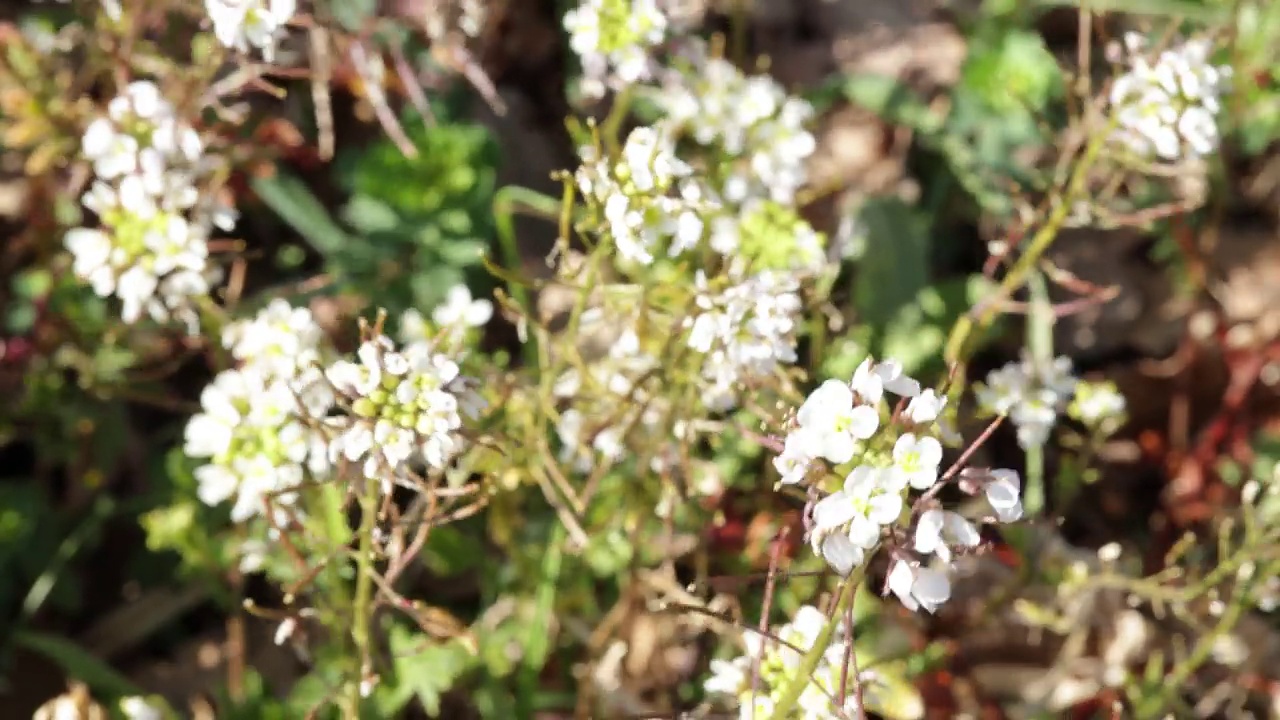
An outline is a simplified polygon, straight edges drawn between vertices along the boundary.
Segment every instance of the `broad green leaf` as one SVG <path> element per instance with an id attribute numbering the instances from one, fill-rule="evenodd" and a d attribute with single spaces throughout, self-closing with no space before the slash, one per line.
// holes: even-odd
<path id="1" fill-rule="evenodd" d="M 929 280 L 930 239 L 928 232 L 928 219 L 923 212 L 895 198 L 869 200 L 862 208 L 861 221 L 866 229 L 867 245 L 855 281 L 854 298 L 860 319 L 881 328 L 905 305 L 912 301 Z"/>

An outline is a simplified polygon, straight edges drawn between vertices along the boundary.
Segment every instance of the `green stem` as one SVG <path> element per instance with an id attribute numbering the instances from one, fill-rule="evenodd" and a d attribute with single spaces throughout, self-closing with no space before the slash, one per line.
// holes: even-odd
<path id="1" fill-rule="evenodd" d="M 836 603 L 827 622 L 818 635 L 813 645 L 805 654 L 795 672 L 783 689 L 769 720 L 785 720 L 795 707 L 804 689 L 810 683 L 815 672 L 830 644 L 835 631 L 844 620 L 845 611 L 850 605 L 865 572 L 865 567 L 859 567 L 845 582 L 841 589 Z"/>
<path id="2" fill-rule="evenodd" d="M 1024 284 L 1038 261 L 1062 229 L 1075 203 L 1085 193 L 1088 174 L 1109 139 L 1111 124 L 1101 131 L 1093 138 L 1075 167 L 1060 198 L 1050 211 L 1044 223 L 1032 237 L 1025 250 L 1004 278 L 976 321 L 971 313 L 960 317 L 953 329 L 946 344 L 945 357 L 949 364 L 961 363 L 971 350 L 969 341 L 975 326 L 979 329 L 987 328 L 999 312 L 1001 300 L 1008 297 Z"/>
<path id="3" fill-rule="evenodd" d="M 536 616 L 527 629 L 524 645 L 525 651 L 523 666 L 518 676 L 517 717 L 532 717 L 534 713 L 534 700 L 539 690 L 538 679 L 552 648 L 552 622 L 558 585 L 562 564 L 563 548 L 567 535 L 564 523 L 556 521 L 553 526 L 546 553 L 543 559 L 538 588 L 535 596 Z"/>
<path id="4" fill-rule="evenodd" d="M 531 189 L 518 186 L 505 186 L 495 193 L 493 212 L 498 243 L 507 272 L 513 274 L 506 277 L 508 291 L 527 318 L 535 318 L 535 312 L 530 295 L 520 276 L 523 263 L 515 231 L 514 218 L 518 210 L 522 208 L 536 215 L 551 219 L 560 218 L 565 202 L 572 204 L 572 196 L 559 202 L 554 198 Z M 525 361 L 535 367 L 538 355 L 535 340 L 532 336 L 522 345 Z"/>
<path id="5" fill-rule="evenodd" d="M 1049 368 L 1053 361 L 1053 339 L 1052 335 L 1054 320 L 1048 294 L 1048 288 L 1042 273 L 1034 271 L 1029 274 L 1027 281 L 1030 297 L 1027 325 L 1027 343 L 1034 365 L 1041 369 Z M 1024 506 L 1027 516 L 1036 516 L 1042 512 L 1046 503 L 1046 495 L 1043 447 L 1039 445 L 1026 449 L 1027 485 L 1024 494 Z"/>
<path id="6" fill-rule="evenodd" d="M 370 635 L 371 608 L 373 585 L 373 534 L 376 523 L 378 494 L 376 481 L 366 478 L 360 498 L 361 520 L 356 561 L 357 573 L 354 596 L 352 600 L 353 615 L 352 638 L 355 646 L 356 672 L 348 688 L 345 713 L 348 720 L 358 720 L 362 701 L 361 688 L 364 674 L 369 665 L 371 640 Z"/>

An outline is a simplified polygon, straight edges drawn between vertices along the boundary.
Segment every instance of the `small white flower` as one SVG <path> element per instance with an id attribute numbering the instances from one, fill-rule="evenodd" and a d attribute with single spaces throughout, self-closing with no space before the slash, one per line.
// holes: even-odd
<path id="1" fill-rule="evenodd" d="M 781 477 L 780 481 L 784 484 L 795 484 L 803 480 L 814 458 L 806 453 L 804 449 L 808 444 L 807 439 L 803 437 L 803 431 L 798 430 L 788 435 L 784 443 L 784 451 L 774 458 L 773 463 Z"/>
<path id="2" fill-rule="evenodd" d="M 921 514 L 917 524 L 914 540 L 914 549 L 921 554 L 935 554 L 944 562 L 949 563 L 952 558 L 952 548 L 974 548 L 982 541 L 976 528 L 964 518 L 953 512 L 936 509 L 930 509 Z"/>
<path id="3" fill-rule="evenodd" d="M 353 420 L 329 447 L 332 460 L 342 457 L 351 462 L 363 460 L 363 472 L 367 478 L 381 478 L 386 485 L 401 471 L 403 465 L 419 455 L 431 468 L 443 469 L 462 446 L 460 409 L 483 407 L 483 400 L 470 390 L 456 363 L 435 351 L 429 343 L 413 343 L 398 351 L 389 338 L 383 336 L 363 343 L 357 351 L 360 364 L 340 361 L 332 365 L 327 374 L 334 386 L 349 401 Z"/>
<path id="4" fill-rule="evenodd" d="M 1210 46 L 1206 40 L 1191 40 L 1164 51 L 1154 58 L 1147 57 L 1145 44 L 1126 40 L 1130 69 L 1113 83 L 1110 98 L 1117 124 L 1116 137 L 1138 153 L 1170 161 L 1207 155 L 1216 150 L 1220 139 L 1215 117 L 1220 109 L 1220 98 L 1231 75 L 1229 66 L 1213 66 L 1209 61 Z"/>
<path id="5" fill-rule="evenodd" d="M 937 420 L 947 402 L 947 397 L 938 397 L 932 389 L 927 389 L 911 399 L 905 410 L 904 415 L 909 422 L 916 425 L 926 425 Z"/>
<path id="6" fill-rule="evenodd" d="M 213 24 L 215 36 L 223 46 L 245 52 L 251 47 L 261 49 L 264 59 L 270 62 L 274 59 L 275 47 L 285 27 L 296 11 L 296 0 L 206 0 L 206 9 Z"/>
<path id="7" fill-rule="evenodd" d="M 460 284 L 451 287 L 447 293 L 445 303 L 437 307 L 432 314 L 433 321 L 442 327 L 473 328 L 483 327 L 491 318 L 493 313 L 493 303 L 486 299 L 473 299 L 467 285 Z"/>
<path id="8" fill-rule="evenodd" d="M 834 568 L 846 575 L 851 567 L 861 563 L 867 550 L 874 548 L 880 539 L 883 527 L 894 524 L 902 513 L 903 503 L 901 492 L 904 486 L 898 483 L 899 476 L 886 470 L 867 466 L 858 466 L 849 473 L 841 490 L 819 501 L 813 509 L 814 532 L 811 539 L 815 552 L 822 554 Z"/>
<path id="9" fill-rule="evenodd" d="M 222 333 L 222 343 L 238 361 L 259 366 L 271 376 L 292 380 L 321 360 L 320 348 L 325 335 L 308 308 L 292 306 L 287 300 L 277 297 L 252 319 L 237 321 L 227 326 Z"/>
<path id="10" fill-rule="evenodd" d="M 919 382 L 904 374 L 901 364 L 891 359 L 888 359 L 877 364 L 874 371 L 881 379 L 885 390 L 909 398 L 913 398 L 920 393 L 920 386 Z"/>
<path id="11" fill-rule="evenodd" d="M 987 500 L 1001 522 L 1012 522 L 1021 518 L 1023 510 L 1020 498 L 1020 480 L 1016 471 L 1004 469 L 998 469 L 991 472 L 993 479 L 984 486 L 984 490 Z"/>
<path id="12" fill-rule="evenodd" d="M 741 656 L 731 661 L 716 659 L 711 660 L 709 667 L 711 675 L 703 684 L 704 691 L 709 694 L 720 694 L 735 697 L 748 686 L 749 660 L 746 656 Z"/>
<path id="13" fill-rule="evenodd" d="M 160 701 L 136 696 L 122 698 L 119 703 L 119 707 L 126 720 L 163 720 L 167 715 L 167 710 Z M 74 716 L 80 717 L 77 711 Z"/>
<path id="14" fill-rule="evenodd" d="M 895 443 L 893 450 L 894 471 L 901 473 L 911 487 L 924 491 L 936 483 L 938 476 L 938 469 L 942 456 L 942 447 L 937 439 L 927 436 L 917 436 L 911 433 L 904 433 Z"/>
<path id="15" fill-rule="evenodd" d="M 852 459 L 858 441 L 870 438 L 879 426 L 879 412 L 873 407 L 863 405 L 855 406 L 853 393 L 848 384 L 833 379 L 826 381 L 807 398 L 797 413 L 797 420 L 808 442 L 802 450 L 816 457 L 822 457 L 835 464 L 841 464 Z"/>
<path id="16" fill-rule="evenodd" d="M 945 573 L 925 567 L 914 568 L 904 561 L 895 560 L 887 578 L 887 584 L 889 588 L 906 608 L 913 611 L 923 608 L 926 612 L 933 613 L 950 598 L 951 590 L 950 581 Z"/>

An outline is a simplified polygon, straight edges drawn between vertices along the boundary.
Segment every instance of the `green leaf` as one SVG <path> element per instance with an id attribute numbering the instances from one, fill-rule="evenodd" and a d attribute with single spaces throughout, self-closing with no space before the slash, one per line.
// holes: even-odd
<path id="1" fill-rule="evenodd" d="M 125 677 L 77 644 L 61 636 L 29 630 L 20 630 L 13 635 L 14 644 L 42 655 L 57 664 L 70 676 L 82 681 L 98 694 L 114 696 L 139 695 L 140 691 Z"/>
<path id="2" fill-rule="evenodd" d="M 291 176 L 279 174 L 271 177 L 257 178 L 252 182 L 253 189 L 266 205 L 311 243 L 320 253 L 331 256 L 340 252 L 353 241 L 351 237 L 336 224 L 324 206 L 301 180 Z"/>
<path id="3" fill-rule="evenodd" d="M 1043 111 L 1050 100 L 1060 94 L 1064 86 L 1061 69 L 1038 33 L 1027 31 L 1011 31 L 1000 34 L 995 41 L 977 42 L 972 47 L 963 69 L 963 84 L 983 98 L 988 105 L 1002 112 Z"/>
<path id="4" fill-rule="evenodd" d="M 344 209 L 343 214 L 344 220 L 359 232 L 367 234 L 393 231 L 399 227 L 401 220 L 397 213 L 387 204 L 375 198 L 365 195 L 356 195 Z"/>
<path id="5" fill-rule="evenodd" d="M 930 369 L 932 363 L 939 363 L 949 330 L 958 318 L 989 292 L 990 282 L 979 274 L 968 278 L 952 279 L 930 287 L 922 288 L 912 302 L 901 307 L 885 328 L 880 355 L 892 358 L 902 363 L 906 372 L 914 374 Z"/>
<path id="6" fill-rule="evenodd" d="M 862 208 L 861 221 L 866 230 L 866 251 L 860 263 L 855 285 L 854 299 L 859 318 L 880 328 L 892 318 L 900 308 L 911 302 L 928 283 L 930 246 L 928 218 L 923 212 L 899 200 L 886 198 L 868 201 Z"/>
<path id="7" fill-rule="evenodd" d="M 1033 4 L 1043 8 L 1062 7 L 1086 7 L 1094 13 L 1121 13 L 1139 15 L 1151 15 L 1205 22 L 1218 22 L 1228 19 L 1232 5 L 1220 3 L 1208 4 L 1191 0 L 1033 0 Z"/>
<path id="8" fill-rule="evenodd" d="M 401 625 L 395 625 L 390 628 L 389 641 L 394 664 L 395 682 L 386 684 L 387 692 L 378 695 L 376 700 L 382 717 L 392 717 L 399 713 L 410 700 L 416 698 L 428 715 L 434 717 L 439 715 L 442 697 L 474 665 L 475 657 L 461 643 L 453 640 L 439 643 L 433 642 Z"/>
<path id="9" fill-rule="evenodd" d="M 923 134 L 931 134 L 941 129 L 945 117 L 929 108 L 928 104 L 909 87 L 894 77 L 870 74 L 854 74 L 844 79 L 841 89 L 843 94 L 851 103 L 869 110 L 888 123 L 905 126 Z"/>

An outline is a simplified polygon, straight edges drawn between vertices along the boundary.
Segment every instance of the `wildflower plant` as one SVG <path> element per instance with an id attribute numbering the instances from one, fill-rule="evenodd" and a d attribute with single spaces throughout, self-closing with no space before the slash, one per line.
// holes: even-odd
<path id="1" fill-rule="evenodd" d="M 559 19 L 589 99 L 613 93 L 608 116 L 569 122 L 575 165 L 558 172 L 559 199 L 516 188 L 494 192 L 497 146 L 484 129 L 432 108 L 446 103 L 430 63 L 454 67 L 485 94 L 470 43 L 489 41 L 482 2 L 431 3 L 415 27 L 374 48 L 395 22 L 342 2 L 301 6 L 289 0 L 208 0 L 202 3 L 91 3 L 98 31 L 82 81 L 58 52 L 89 34 L 77 23 L 0 52 L 0 118 L 0 133 L 39 171 L 64 150 L 79 168 L 66 182 L 80 202 L 45 219 L 54 263 L 0 291 L 31 306 L 5 319 L 0 381 L 22 345 L 24 401 L 53 407 L 75 392 L 118 403 L 146 397 L 182 423 L 162 468 L 164 498 L 140 516 L 151 549 L 177 552 L 184 572 L 230 585 L 239 611 L 270 621 L 273 642 L 292 646 L 310 669 L 286 699 L 244 697 L 249 675 L 236 676 L 225 705 L 253 714 L 396 717 L 412 702 L 437 715 L 449 691 L 494 717 L 530 717 L 546 702 L 546 688 L 574 687 L 578 716 L 666 715 L 699 718 L 727 709 L 745 719 L 915 717 L 899 708 L 928 652 L 881 653 L 877 626 L 916 625 L 935 631 L 998 536 L 1005 552 L 1026 553 L 1047 512 L 1046 483 L 1060 503 L 1130 417 L 1120 386 L 1078 377 L 1071 358 L 1052 351 L 1052 323 L 1078 306 L 1106 302 L 1105 292 L 1055 267 L 1046 252 L 1065 226 L 1122 221 L 1167 164 L 1209 158 L 1230 136 L 1225 109 L 1231 74 L 1207 37 L 1191 36 L 1157 52 L 1130 33 L 1120 74 L 1101 88 L 1068 83 L 1038 36 L 1024 31 L 981 47 L 947 102 L 927 103 L 896 86 L 878 99 L 883 120 L 905 127 L 973 203 L 963 203 L 991 252 L 980 274 L 934 281 L 928 216 L 905 200 L 863 199 L 845 225 L 868 225 L 857 257 L 831 244 L 811 205 L 826 192 L 810 176 L 821 104 L 700 36 L 663 0 L 580 0 Z M 1106 569 L 1059 574 L 1056 589 L 1120 583 L 1142 597 L 1168 597 L 1190 618 L 1194 597 L 1236 584 L 1244 588 L 1223 613 L 1268 603 L 1253 579 L 1275 569 L 1259 550 L 1274 539 L 1263 513 L 1275 494 L 1253 484 L 1239 518 L 1221 524 L 1221 570 L 1207 570 L 1190 589 L 1169 591 Z M 296 171 L 333 155 L 332 89 L 344 83 L 387 136 L 335 168 L 350 200 L 332 217 Z M 1059 156 L 1046 141 L 1013 179 L 981 175 L 991 146 L 1011 156 L 1000 113 L 1015 115 L 1021 143 L 1064 88 L 1074 87 Z M 1024 353 L 981 378 L 968 375 L 999 314 L 1027 313 Z M 518 210 L 556 222 L 555 246 L 536 278 L 512 218 Z M 168 21 L 192 24 L 190 68 L 178 69 L 151 42 Z M 1151 682 L 1116 682 L 1142 718 L 1176 702 Z M 115 700 L 130 716 L 169 712 L 132 691 Z M 661 693 L 629 690 L 656 675 L 639 658 L 670 663 Z M 269 98 L 311 91 L 305 122 Z M 267 233 L 249 190 L 294 231 Z M 1020 449 L 1011 458 L 986 444 L 1008 424 Z M 1048 282 L 1088 297 L 1053 306 Z M 1191 655 L 1169 671 L 1185 681 L 1204 660 Z M 57 92 L 93 86 L 106 95 L 57 101 Z M 1032 607 L 988 596 L 995 614 Z M 1028 567 L 1019 581 L 1043 580 L 1059 569 Z M 866 102 L 870 86 L 850 81 L 842 92 Z M 291 139 L 314 124 L 317 151 Z M 953 191 L 927 187 L 933 213 Z M 272 592 L 250 592 L 249 577 L 262 577 Z M 1201 201 L 1185 192 L 1177 213 Z M 1049 451 L 1062 469 L 1047 477 Z M 45 64 L 61 73 L 41 85 Z"/>

